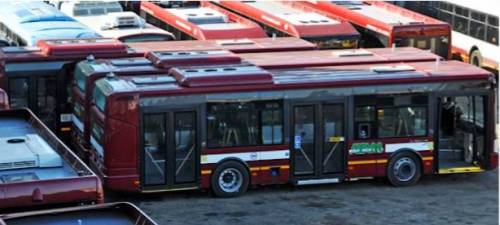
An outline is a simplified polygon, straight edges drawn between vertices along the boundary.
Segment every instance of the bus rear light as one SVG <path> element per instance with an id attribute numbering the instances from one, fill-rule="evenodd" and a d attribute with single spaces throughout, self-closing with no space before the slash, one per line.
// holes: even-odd
<path id="1" fill-rule="evenodd" d="M 489 169 L 494 169 L 498 167 L 498 163 L 499 159 L 498 154 L 497 152 L 492 152 L 490 155 L 490 162 Z"/>

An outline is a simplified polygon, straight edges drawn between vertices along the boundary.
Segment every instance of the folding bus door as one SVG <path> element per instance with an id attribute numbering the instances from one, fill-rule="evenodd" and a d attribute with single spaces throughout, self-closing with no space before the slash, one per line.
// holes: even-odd
<path id="1" fill-rule="evenodd" d="M 298 184 L 317 183 L 328 183 L 338 181 L 344 172 L 345 166 L 346 147 L 345 140 L 345 108 L 344 103 L 340 102 L 304 104 L 296 104 L 292 106 L 292 114 L 293 123 L 291 128 L 292 134 L 292 159 L 293 175 Z"/>
<path id="2" fill-rule="evenodd" d="M 143 129 L 141 161 L 142 163 L 142 185 L 144 191 L 151 190 L 159 190 L 185 188 L 192 188 L 198 186 L 199 163 L 199 148 L 198 135 L 199 137 L 198 115 L 197 111 L 192 109 L 176 110 L 158 113 L 144 113 L 142 123 Z"/>

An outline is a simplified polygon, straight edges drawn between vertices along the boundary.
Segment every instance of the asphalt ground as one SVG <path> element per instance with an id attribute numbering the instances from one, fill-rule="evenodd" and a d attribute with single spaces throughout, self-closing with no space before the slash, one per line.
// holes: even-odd
<path id="1" fill-rule="evenodd" d="M 483 225 L 498 224 L 498 170 L 483 173 L 430 176 L 425 177 L 415 186 L 400 188 L 392 187 L 383 179 L 359 181 L 317 186 L 295 187 L 287 185 L 259 187 L 250 190 L 241 197 L 225 199 L 212 197 L 210 193 L 198 191 L 186 191 L 143 195 L 115 194 L 108 195 L 108 200 L 117 201 L 129 201 L 136 204 L 161 225 L 174 225 L 249 224 L 254 225 L 258 224 L 301 225 L 309 224 L 330 225 L 401 224 L 422 224 L 451 225 L 460 224 L 473 225 L 478 224 Z"/>

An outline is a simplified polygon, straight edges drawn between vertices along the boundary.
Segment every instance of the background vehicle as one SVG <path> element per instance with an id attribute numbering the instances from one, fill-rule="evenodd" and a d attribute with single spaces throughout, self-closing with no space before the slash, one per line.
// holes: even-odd
<path id="1" fill-rule="evenodd" d="M 0 208 L 22 207 L 66 203 L 101 203 L 104 199 L 103 192 L 99 178 L 28 109 L 0 110 L 0 155 L 0 191 L 1 195 Z"/>
<path id="2" fill-rule="evenodd" d="M 71 16 L 80 22 L 91 28 L 103 37 L 110 38 L 115 38 L 125 43 L 129 42 L 168 41 L 176 38 L 170 33 L 145 22 L 143 18 L 141 18 L 133 12 L 124 12 L 118 1 L 69 1 L 62 3 L 60 10 L 65 13 Z"/>
<path id="3" fill-rule="evenodd" d="M 10 108 L 8 98 L 8 96 L 4 90 L 0 88 L 0 110 L 8 109 Z"/>
<path id="4" fill-rule="evenodd" d="M 249 64 L 172 68 L 169 76 L 149 77 L 159 82 L 136 84 L 134 76 L 103 78 L 97 81 L 93 94 L 94 105 L 91 111 L 91 165 L 104 179 L 105 185 L 114 190 L 147 192 L 186 189 L 211 188 L 219 196 L 230 197 L 243 193 L 249 185 L 286 183 L 291 182 L 299 185 L 337 182 L 367 177 L 387 177 L 394 186 L 406 186 L 416 183 L 422 175 L 464 172 L 478 172 L 497 167 L 498 155 L 492 150 L 495 137 L 494 124 L 488 121 L 495 109 L 493 75 L 487 71 L 455 61 L 442 62 L 428 62 L 284 69 L 267 71 Z M 460 108 L 464 114 L 449 112 L 450 105 Z M 450 123 L 441 118 L 451 118 L 458 123 Z M 438 116 L 444 113 L 450 113 L 445 117 Z"/>
<path id="5" fill-rule="evenodd" d="M 141 16 L 151 23 L 174 34 L 178 40 L 189 40 L 193 39 L 200 40 L 223 39 L 254 38 L 267 37 L 263 30 L 256 24 L 242 17 L 221 8 L 207 1 L 170 1 L 154 3 L 153 2 L 141 1 Z"/>
<path id="6" fill-rule="evenodd" d="M 217 4 L 243 16 L 259 23 L 266 31 L 269 35 L 281 37 L 291 36 L 304 39 L 316 44 L 320 48 L 357 48 L 360 36 L 354 27 L 348 23 L 329 18 L 301 7 L 297 7 L 294 2 L 280 1 L 219 1 Z"/>
<path id="7" fill-rule="evenodd" d="M 90 206 L 84 206 L 63 208 L 37 211 L 0 215 L 0 224 L 5 225 L 14 225 L 18 224 L 33 225 L 74 224 L 76 220 L 79 224 L 106 225 L 130 224 L 153 225 L 158 225 L 151 218 L 133 204 L 124 202 L 117 203 L 109 203 Z"/>
<path id="8" fill-rule="evenodd" d="M 498 27 L 498 14 L 496 10 L 488 4 L 477 4 L 465 1 L 461 2 L 444 1 L 414 2 L 404 1 L 397 4 L 406 8 L 446 22 L 452 25 L 453 30 L 452 49 L 452 58 L 495 71 L 498 71 L 498 54 L 500 51 L 498 40 L 498 35 L 499 31 Z"/>
<path id="9" fill-rule="evenodd" d="M 76 21 L 72 18 L 62 13 L 52 6 L 42 2 L 18 2 L 16 3 L 7 1 L 2 3 L 2 7 L 0 7 L 0 33 L 6 38 L 10 45 L 27 46 L 35 46 L 38 40 L 49 39 L 87 38 L 96 38 L 101 36 L 84 25 Z"/>
<path id="10" fill-rule="evenodd" d="M 380 1 L 336 1 L 332 2 L 328 1 L 317 1 L 313 2 L 303 2 L 299 3 L 308 8 L 315 9 L 332 18 L 337 18 L 344 21 L 348 21 L 355 25 L 362 34 L 363 43 L 362 47 L 391 47 L 394 43 L 397 47 L 406 46 L 410 46 L 425 49 L 429 49 L 434 53 L 444 58 L 448 59 L 450 55 L 451 39 L 451 30 L 449 25 L 438 20 L 405 9 L 391 4 Z"/>

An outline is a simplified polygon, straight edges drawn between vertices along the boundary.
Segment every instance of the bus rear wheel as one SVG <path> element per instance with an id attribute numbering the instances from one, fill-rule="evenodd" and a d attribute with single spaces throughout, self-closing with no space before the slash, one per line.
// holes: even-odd
<path id="1" fill-rule="evenodd" d="M 478 67 L 481 67 L 482 63 L 482 57 L 480 52 L 477 48 L 470 53 L 469 62 L 471 64 Z"/>
<path id="2" fill-rule="evenodd" d="M 216 196 L 226 198 L 231 197 L 235 197 L 245 193 L 248 188 L 249 182 L 249 174 L 246 168 L 241 163 L 233 161 L 229 161 L 223 163 L 217 167 L 213 174 L 211 178 L 211 187 L 213 191 Z"/>
<path id="3" fill-rule="evenodd" d="M 398 187 L 403 186 L 408 186 L 413 185 L 418 182 L 421 176 L 421 165 L 420 161 L 417 156 L 413 153 L 406 151 L 395 154 L 390 161 L 387 168 L 387 178 L 391 184 Z"/>

